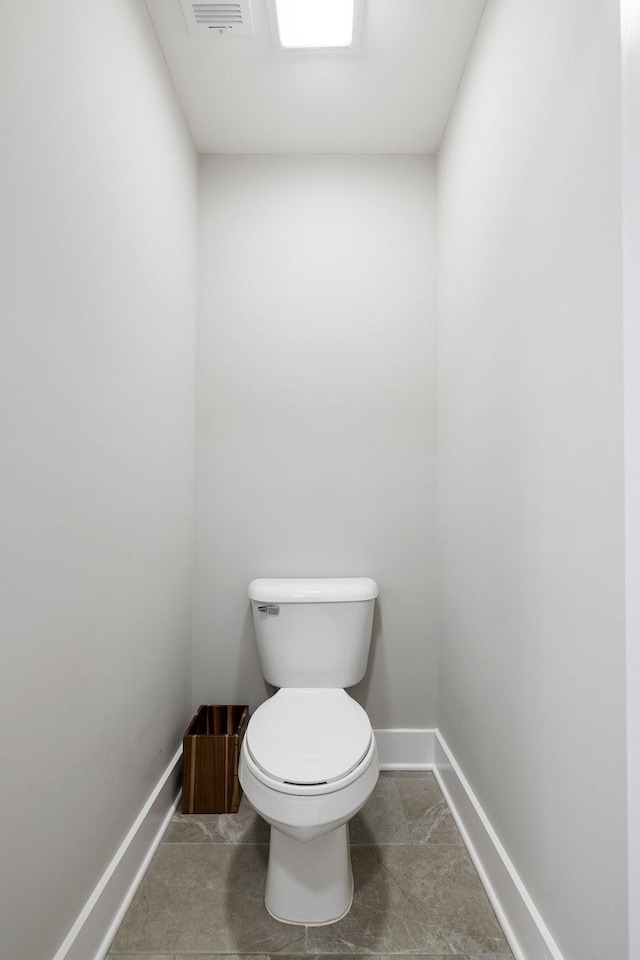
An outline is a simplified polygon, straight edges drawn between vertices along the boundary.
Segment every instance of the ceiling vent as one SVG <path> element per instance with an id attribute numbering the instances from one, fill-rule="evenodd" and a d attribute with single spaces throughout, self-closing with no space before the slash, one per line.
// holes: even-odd
<path id="1" fill-rule="evenodd" d="M 249 0 L 237 0 L 237 2 L 194 2 L 194 0 L 181 0 L 186 21 L 190 34 L 198 36 L 210 35 L 217 36 L 253 36 L 253 30 Z"/>

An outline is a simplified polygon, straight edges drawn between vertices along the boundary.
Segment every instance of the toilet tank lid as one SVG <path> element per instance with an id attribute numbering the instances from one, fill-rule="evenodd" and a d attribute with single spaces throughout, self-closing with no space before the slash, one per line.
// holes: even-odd
<path id="1" fill-rule="evenodd" d="M 252 580 L 248 587 L 249 600 L 265 603 L 296 603 L 364 601 L 375 599 L 379 592 L 378 584 L 372 578 L 358 577 L 359 578 L 275 579 L 264 578 Z"/>

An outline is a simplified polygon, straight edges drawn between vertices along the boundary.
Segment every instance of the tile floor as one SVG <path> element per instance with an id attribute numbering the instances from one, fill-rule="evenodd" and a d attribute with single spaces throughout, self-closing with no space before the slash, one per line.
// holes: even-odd
<path id="1" fill-rule="evenodd" d="M 437 960 L 512 960 L 512 955 L 432 773 L 382 773 L 373 795 L 350 825 L 355 894 L 352 909 L 344 919 L 328 926 L 303 928 L 274 921 L 266 911 L 263 898 L 269 828 L 252 810 L 244 797 L 238 815 L 175 816 L 112 945 L 107 960 L 214 960 L 218 957 L 264 960 L 276 954 L 287 954 L 287 960 L 342 956 L 377 955 L 377 960 L 400 955 Z"/>

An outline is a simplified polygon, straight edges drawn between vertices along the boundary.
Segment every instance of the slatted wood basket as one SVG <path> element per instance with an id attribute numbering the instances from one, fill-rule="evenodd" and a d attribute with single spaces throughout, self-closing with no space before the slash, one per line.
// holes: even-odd
<path id="1" fill-rule="evenodd" d="M 238 764 L 241 744 L 249 718 L 248 705 L 201 705 L 186 731 L 183 738 L 184 755 L 182 809 L 183 814 L 206 813 L 237 813 L 242 793 L 238 777 Z"/>

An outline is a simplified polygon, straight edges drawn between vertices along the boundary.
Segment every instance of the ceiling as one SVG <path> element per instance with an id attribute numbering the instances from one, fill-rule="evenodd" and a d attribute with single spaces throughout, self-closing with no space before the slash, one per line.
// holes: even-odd
<path id="1" fill-rule="evenodd" d="M 362 30 L 359 48 L 353 52 L 281 52 L 272 43 L 265 0 L 250 0 L 255 34 L 251 37 L 193 36 L 187 28 L 180 0 L 145 0 L 199 153 L 436 153 L 486 0 L 363 0 Z"/>

